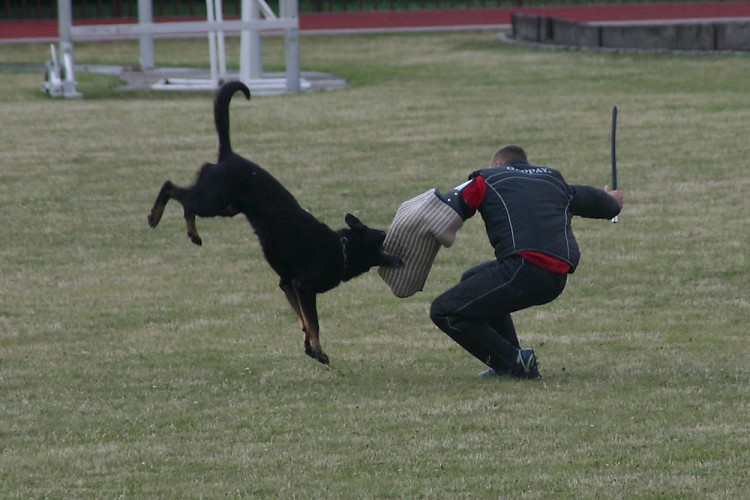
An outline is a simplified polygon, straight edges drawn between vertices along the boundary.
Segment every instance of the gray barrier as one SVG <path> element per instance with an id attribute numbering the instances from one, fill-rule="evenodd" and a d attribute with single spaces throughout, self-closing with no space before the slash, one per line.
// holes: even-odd
<path id="1" fill-rule="evenodd" d="M 529 42 L 555 45 L 594 48 L 668 50 L 731 51 L 750 51 L 750 21 L 741 20 L 737 21 L 653 22 L 621 23 L 585 23 L 543 16 L 516 14 L 512 14 L 512 35 L 515 40 Z"/>

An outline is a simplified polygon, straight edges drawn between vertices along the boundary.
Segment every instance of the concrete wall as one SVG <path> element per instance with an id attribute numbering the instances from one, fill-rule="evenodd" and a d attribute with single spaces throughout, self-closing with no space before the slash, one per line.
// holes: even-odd
<path id="1" fill-rule="evenodd" d="M 541 16 L 512 14 L 513 37 L 520 41 L 569 46 L 600 48 L 623 48 L 714 51 L 712 50 L 735 50 L 750 51 L 750 22 L 704 22 L 649 24 L 591 24 Z"/>

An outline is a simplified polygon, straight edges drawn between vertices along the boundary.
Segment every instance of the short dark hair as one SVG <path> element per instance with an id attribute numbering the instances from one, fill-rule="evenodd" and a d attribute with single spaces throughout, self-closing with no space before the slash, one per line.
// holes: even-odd
<path id="1" fill-rule="evenodd" d="M 507 145 L 497 151 L 493 156 L 490 166 L 501 165 L 514 161 L 521 161 L 526 162 L 528 161 L 526 153 L 520 146 L 514 145 Z"/>

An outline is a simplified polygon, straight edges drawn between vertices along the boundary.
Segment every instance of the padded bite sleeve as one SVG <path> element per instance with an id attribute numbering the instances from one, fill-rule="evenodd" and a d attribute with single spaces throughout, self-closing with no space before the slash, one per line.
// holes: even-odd
<path id="1" fill-rule="evenodd" d="M 463 226 L 463 220 L 457 211 L 444 201 L 436 189 L 431 189 L 402 203 L 396 213 L 382 248 L 386 253 L 400 257 L 405 264 L 399 268 L 379 267 L 378 272 L 381 277 L 389 286 L 394 294 L 399 297 L 408 297 L 422 290 L 430 270 L 441 245 L 447 247 L 452 246 L 458 231 Z"/>

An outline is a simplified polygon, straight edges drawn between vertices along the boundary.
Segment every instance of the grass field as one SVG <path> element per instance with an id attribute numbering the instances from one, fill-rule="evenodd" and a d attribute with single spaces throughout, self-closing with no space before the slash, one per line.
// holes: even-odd
<path id="1" fill-rule="evenodd" d="M 521 343 L 536 348 L 545 378 L 540 382 L 474 379 L 483 367 L 429 322 L 429 304 L 470 266 L 493 257 L 479 218 L 464 226 L 454 247 L 442 250 L 423 293 L 397 300 L 374 272 L 319 297 L 323 346 L 333 362 L 329 369 L 304 356 L 299 328 L 247 223 L 242 218 L 199 220 L 203 248 L 188 242 L 179 205 L 170 205 L 159 228 L 149 229 L 145 217 L 163 180 L 188 183 L 199 165 L 216 157 L 210 94 L 116 93 L 112 78 L 78 73 L 85 100 L 51 100 L 41 93 L 42 73 L 0 70 L 0 205 L 4 230 L 0 253 L 0 498 L 241 498 L 741 498 L 750 496 L 750 345 L 747 338 L 750 315 L 750 180 L 750 94 L 747 90 L 750 55 L 681 56 L 534 50 L 498 44 L 490 32 L 302 38 L 302 69 L 333 72 L 352 83 L 343 91 L 236 100 L 231 108 L 234 150 L 258 161 L 280 179 L 308 210 L 335 229 L 349 210 L 371 226 L 387 228 L 400 202 L 431 187 L 449 188 L 486 163 L 497 146 L 512 142 L 525 146 L 533 162 L 561 168 L 569 182 L 603 186 L 609 181 L 610 108 L 618 106 L 619 181 L 627 202 L 618 224 L 580 219 L 574 223 L 584 259 L 555 303 L 516 314 Z M 78 46 L 78 63 L 136 63 L 138 46 L 126 42 Z M 157 43 L 157 64 L 206 64 L 204 43 Z M 48 57 L 46 45 L 13 45 L 0 49 L 0 64 L 41 63 Z M 281 61 L 281 40 L 267 41 L 269 68 Z"/>

